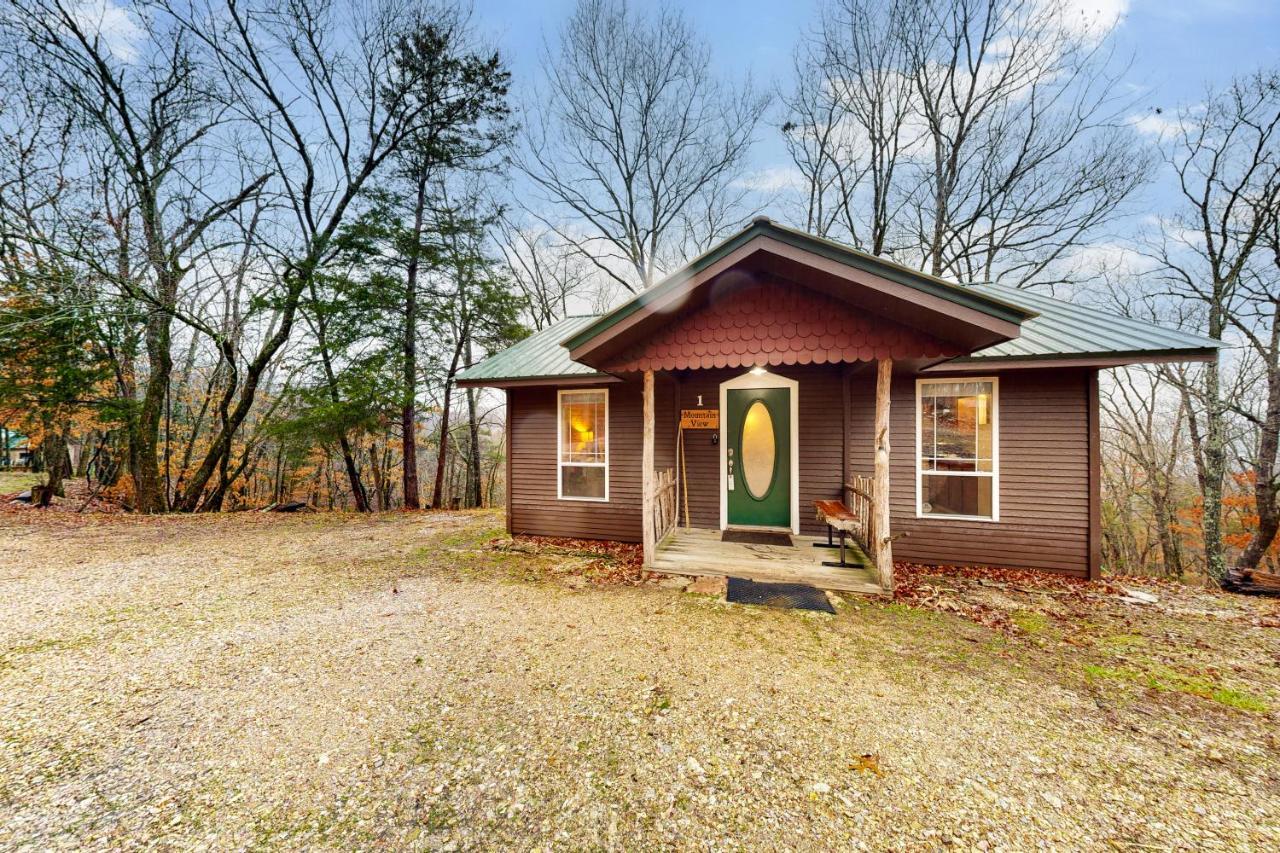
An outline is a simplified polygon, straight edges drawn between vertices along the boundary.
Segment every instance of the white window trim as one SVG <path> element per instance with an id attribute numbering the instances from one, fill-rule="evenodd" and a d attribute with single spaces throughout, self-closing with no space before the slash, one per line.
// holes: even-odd
<path id="1" fill-rule="evenodd" d="M 609 388 L 578 388 L 558 389 L 556 410 L 557 432 L 555 452 L 557 465 L 556 473 L 557 483 L 557 500 L 574 502 L 609 503 L 610 486 L 609 465 L 609 446 L 611 439 L 611 427 L 609 415 L 610 407 L 610 399 Z M 603 393 L 605 402 L 604 415 L 606 432 L 603 463 L 567 463 L 563 461 L 563 399 L 566 394 L 581 394 L 585 392 Z M 605 481 L 604 498 L 567 496 L 563 495 L 563 471 L 564 467 L 592 467 L 603 468 L 605 472 Z"/>
<path id="2" fill-rule="evenodd" d="M 916 518 L 949 521 L 965 521 L 993 523 L 1000 521 L 1000 474 L 999 451 L 1000 425 L 1000 393 L 998 376 L 957 376 L 944 378 L 917 379 L 916 385 L 914 419 L 915 423 L 915 454 Z M 927 472 L 932 475 L 990 477 L 992 481 L 992 513 L 990 517 L 973 515 L 955 515 L 923 512 L 923 476 L 926 472 L 922 468 L 922 390 L 925 385 L 950 384 L 960 382 L 988 382 L 992 384 L 991 422 L 992 426 L 992 472 Z"/>

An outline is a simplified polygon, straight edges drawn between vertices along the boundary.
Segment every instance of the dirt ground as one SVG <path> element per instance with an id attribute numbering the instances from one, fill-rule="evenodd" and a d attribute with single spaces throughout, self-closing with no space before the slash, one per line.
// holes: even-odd
<path id="1" fill-rule="evenodd" d="M 567 549 L 494 547 L 499 517 L 485 513 L 144 518 L 30 512 L 0 516 L 0 848 L 823 849 L 1280 849 L 1280 608 L 1272 602 L 1148 585 L 1158 604 L 1127 602 L 1114 589 L 1031 583 L 1018 577 L 912 574 L 908 601 L 843 598 L 836 617 L 733 605 L 611 570 L 611 559 Z"/>

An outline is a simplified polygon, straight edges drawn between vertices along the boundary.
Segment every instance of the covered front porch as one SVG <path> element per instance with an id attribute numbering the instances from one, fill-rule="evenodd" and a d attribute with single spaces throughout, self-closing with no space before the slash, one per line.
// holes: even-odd
<path id="1" fill-rule="evenodd" d="M 893 563 L 889 503 L 877 496 L 889 494 L 889 390 L 894 364 L 888 357 L 870 365 L 841 364 L 782 369 L 779 375 L 762 368 L 641 373 L 641 502 L 645 564 L 653 570 L 686 575 L 738 576 L 756 581 L 802 583 L 829 590 L 877 594 L 893 590 Z M 782 393 L 766 420 L 771 421 L 764 447 L 752 448 L 750 402 Z M 762 518 L 753 514 L 767 494 L 781 497 L 774 516 Z M 768 460 L 754 483 L 750 452 L 762 448 Z M 865 389 L 868 406 L 855 413 L 851 408 L 854 386 Z M 851 468 L 851 456 L 868 462 L 865 472 Z M 732 394 L 744 395 L 736 406 Z"/>
<path id="2" fill-rule="evenodd" d="M 876 572 L 859 545 L 851 541 L 846 544 L 845 560 L 852 565 L 846 568 L 823 564 L 838 560 L 836 549 L 826 547 L 827 540 L 823 537 L 795 535 L 790 537 L 792 545 L 724 542 L 722 530 L 677 527 L 658 544 L 649 568 L 655 571 L 688 576 L 734 576 L 762 582 L 802 583 L 822 589 L 875 595 L 887 592 L 880 584 Z"/>

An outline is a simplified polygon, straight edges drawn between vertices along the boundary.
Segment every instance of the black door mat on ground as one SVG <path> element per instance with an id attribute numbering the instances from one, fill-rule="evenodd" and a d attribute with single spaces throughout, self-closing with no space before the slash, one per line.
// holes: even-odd
<path id="1" fill-rule="evenodd" d="M 789 534 L 779 532 L 763 531 L 725 530 L 722 534 L 722 542 L 761 545 L 772 545 L 793 547 L 793 543 Z"/>
<path id="2" fill-rule="evenodd" d="M 784 609 L 799 609 L 816 611 L 834 614 L 835 610 L 824 592 L 814 587 L 803 584 L 781 583 L 764 583 L 731 576 L 727 580 L 726 598 L 727 602 L 768 606 Z"/>

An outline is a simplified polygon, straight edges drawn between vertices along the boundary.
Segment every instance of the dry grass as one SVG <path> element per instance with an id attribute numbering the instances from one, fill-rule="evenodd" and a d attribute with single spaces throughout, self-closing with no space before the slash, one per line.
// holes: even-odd
<path id="1" fill-rule="evenodd" d="M 44 482 L 44 475 L 25 471 L 14 471 L 2 470 L 0 474 L 0 495 L 6 495 L 19 493 L 38 483 Z"/>
<path id="2" fill-rule="evenodd" d="M 150 518 L 22 514 L 0 520 L 0 847 L 546 848 L 928 849 L 952 844 L 993 848 L 1274 849 L 1280 844 L 1280 744 L 1276 743 L 1280 644 L 1274 604 L 1164 590 L 1157 608 L 948 577 L 930 580 L 932 609 L 849 598 L 835 618 L 740 607 L 651 585 L 603 586 L 573 582 L 584 572 L 601 577 L 600 555 L 491 548 L 497 517 L 485 513 Z M 947 611 L 947 599 L 1011 613 L 1001 632 Z"/>

